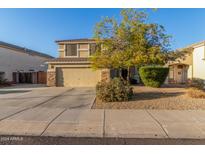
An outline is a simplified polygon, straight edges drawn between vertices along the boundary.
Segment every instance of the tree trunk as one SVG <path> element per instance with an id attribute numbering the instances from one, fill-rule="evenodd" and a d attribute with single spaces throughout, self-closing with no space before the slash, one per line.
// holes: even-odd
<path id="1" fill-rule="evenodd" d="M 130 67 L 128 67 L 127 70 L 127 80 L 130 84 Z"/>
<path id="2" fill-rule="evenodd" d="M 119 76 L 122 80 L 123 77 L 122 76 L 122 69 L 120 67 L 119 72 Z"/>

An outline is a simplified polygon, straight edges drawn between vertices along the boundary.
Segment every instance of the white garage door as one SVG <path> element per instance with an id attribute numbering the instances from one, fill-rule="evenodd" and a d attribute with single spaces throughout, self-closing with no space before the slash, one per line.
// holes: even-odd
<path id="1" fill-rule="evenodd" d="M 98 81 L 99 82 L 101 78 L 101 72 L 100 70 L 94 71 L 90 68 L 57 68 L 56 76 L 57 80 L 57 86 L 72 87 L 95 87 Z"/>

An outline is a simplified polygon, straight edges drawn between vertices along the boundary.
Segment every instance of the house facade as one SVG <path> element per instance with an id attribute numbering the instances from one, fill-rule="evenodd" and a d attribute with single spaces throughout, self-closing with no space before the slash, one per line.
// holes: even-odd
<path id="1" fill-rule="evenodd" d="M 38 82 L 46 83 L 46 79 L 45 81 L 43 81 L 45 77 L 46 73 L 42 73 L 47 71 L 47 64 L 44 63 L 53 57 L 50 56 L 33 50 L 28 49 L 18 46 L 0 41 L 0 78 L 2 79 L 6 79 L 11 82 L 16 83 L 40 83 Z"/>
<path id="2" fill-rule="evenodd" d="M 57 41 L 55 42 L 59 45 L 58 46 L 59 57 L 55 59 L 48 61 L 47 80 L 47 85 L 49 86 L 72 87 L 94 87 L 99 81 L 103 80 L 107 80 L 110 76 L 110 71 L 106 69 L 97 70 L 93 70 L 91 67 L 91 62 L 89 61 L 89 57 L 95 52 L 96 48 L 96 41 L 92 39 L 73 39 L 71 40 L 63 40 Z"/>
<path id="3" fill-rule="evenodd" d="M 47 62 L 48 63 L 47 78 L 47 85 L 49 86 L 72 87 L 95 87 L 98 82 L 101 81 L 109 81 L 110 79 L 115 77 L 119 75 L 117 70 L 104 69 L 94 70 L 91 67 L 91 63 L 88 59 L 95 53 L 96 49 L 96 41 L 93 39 L 74 39 L 70 40 L 65 40 L 55 41 L 58 45 L 59 58 L 53 59 Z M 131 68 L 130 73 L 133 78 L 135 77 L 135 68 Z M 126 70 L 124 70 L 122 75 L 126 78 Z"/>
<path id="4" fill-rule="evenodd" d="M 170 67 L 168 79 L 169 83 L 186 83 L 195 78 L 205 80 L 205 41 L 201 41 L 203 42 L 196 43 L 182 49 L 188 50 L 191 52 L 182 59 L 177 59 L 176 61 L 168 63 L 169 69 Z"/>

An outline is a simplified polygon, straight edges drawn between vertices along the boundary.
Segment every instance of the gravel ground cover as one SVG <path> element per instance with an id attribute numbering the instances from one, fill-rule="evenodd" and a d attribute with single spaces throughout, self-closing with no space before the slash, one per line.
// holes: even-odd
<path id="1" fill-rule="evenodd" d="M 204 110 L 205 108 L 205 99 L 198 99 L 192 98 L 187 95 L 188 90 L 186 87 L 182 86 L 175 86 L 158 88 L 154 88 L 142 86 L 133 86 L 134 96 L 132 100 L 125 102 L 103 102 L 98 99 L 96 99 L 95 103 L 94 103 L 92 108 L 95 109 L 153 109 L 174 110 L 200 110 L 198 109 Z"/>

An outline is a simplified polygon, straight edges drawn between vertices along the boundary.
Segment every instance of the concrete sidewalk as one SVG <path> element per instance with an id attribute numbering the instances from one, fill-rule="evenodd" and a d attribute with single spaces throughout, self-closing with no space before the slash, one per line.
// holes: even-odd
<path id="1" fill-rule="evenodd" d="M 68 109 L 58 108 L 54 109 L 42 107 L 36 107 L 38 108 L 29 109 L 18 113 L 18 108 L 9 108 L 5 109 L 1 108 L 0 115 L 2 117 L 6 115 L 8 117 L 0 121 L 0 135 L 18 135 L 22 136 L 26 135 L 33 136 L 68 137 L 87 137 L 110 138 L 133 138 L 166 139 L 205 139 L 205 111 L 191 111 L 163 110 L 112 110 L 72 109 Z M 11 110 L 15 110 L 16 114 L 9 116 Z"/>

